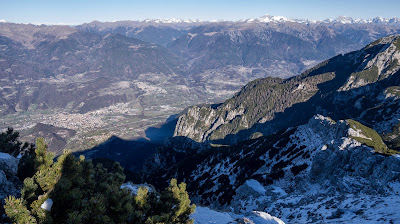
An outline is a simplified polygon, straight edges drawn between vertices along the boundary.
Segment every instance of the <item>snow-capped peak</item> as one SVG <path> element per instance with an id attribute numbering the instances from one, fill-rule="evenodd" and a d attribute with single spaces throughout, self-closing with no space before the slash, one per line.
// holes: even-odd
<path id="1" fill-rule="evenodd" d="M 337 17 L 334 21 L 336 22 L 346 24 L 353 23 L 356 21 L 352 18 L 347 16 L 341 16 Z"/>
<path id="2" fill-rule="evenodd" d="M 391 19 L 381 17 L 377 17 L 373 19 L 353 19 L 352 17 L 346 16 L 340 16 L 335 19 L 333 19 L 329 18 L 324 20 L 320 20 L 296 19 L 289 18 L 282 16 L 273 16 L 267 14 L 259 18 L 253 19 L 242 20 L 239 22 L 256 23 L 283 23 L 287 22 L 304 23 L 308 24 L 315 23 L 330 23 L 353 24 L 363 24 L 370 23 L 379 24 L 383 24 L 400 25 L 400 19 L 398 18 L 389 18 Z"/>
<path id="3" fill-rule="evenodd" d="M 7 21 L 3 19 L 0 19 L 0 23 L 6 23 Z"/>
<path id="4" fill-rule="evenodd" d="M 373 21 L 371 22 L 376 23 L 385 23 L 389 22 L 389 19 L 381 17 L 377 17 L 371 20 Z"/>
<path id="5" fill-rule="evenodd" d="M 284 22 L 293 21 L 293 20 L 286 17 L 280 16 L 276 16 L 268 15 L 269 14 L 265 15 L 264 16 L 259 18 L 258 20 L 261 22 Z"/>
<path id="6" fill-rule="evenodd" d="M 395 23 L 400 24 L 400 19 L 395 17 L 392 18 L 388 20 L 390 21 L 387 22 L 391 23 Z"/>
<path id="7" fill-rule="evenodd" d="M 170 19 L 147 19 L 142 22 L 146 22 L 161 23 L 168 23 L 172 24 L 177 23 L 198 23 L 203 21 L 196 19 L 197 20 L 184 19 L 180 19 L 172 18 Z"/>
<path id="8" fill-rule="evenodd" d="M 286 17 L 280 16 L 274 16 L 266 14 L 266 15 L 263 16 L 259 18 L 255 19 L 249 19 L 245 21 L 248 22 L 258 22 L 265 23 L 276 22 L 274 23 L 283 22 L 294 22 L 295 20 Z"/>

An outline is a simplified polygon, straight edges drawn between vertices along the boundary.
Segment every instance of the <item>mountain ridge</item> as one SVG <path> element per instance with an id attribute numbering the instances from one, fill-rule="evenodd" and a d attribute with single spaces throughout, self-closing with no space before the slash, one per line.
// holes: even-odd
<path id="1" fill-rule="evenodd" d="M 368 131 L 367 127 L 352 120 L 335 121 L 321 115 L 315 115 L 306 124 L 284 130 L 272 135 L 243 141 L 230 146 L 213 147 L 209 149 L 199 149 L 191 154 L 189 149 L 185 152 L 178 149 L 181 144 L 165 146 L 158 153 L 157 158 L 149 161 L 153 168 L 149 170 L 145 180 L 157 186 L 163 186 L 167 182 L 161 178 L 171 176 L 184 180 L 188 183 L 188 190 L 193 198 L 197 203 L 207 205 L 219 209 L 243 213 L 259 210 L 267 212 L 282 219 L 286 222 L 328 222 L 343 219 L 349 222 L 355 219 L 364 220 L 377 220 L 382 217 L 372 212 L 375 207 L 362 201 L 364 197 L 373 200 L 378 208 L 384 206 L 385 201 L 395 200 L 398 196 L 396 192 L 400 192 L 398 181 L 400 170 L 400 157 L 389 152 L 380 153 L 378 147 L 374 147 L 365 142 L 371 139 L 375 139 L 387 148 L 378 135 Z M 338 212 L 338 206 L 345 204 L 347 209 L 349 205 L 345 201 L 357 202 L 360 211 L 350 211 L 346 209 Z M 396 210 L 386 210 L 385 220 L 394 220 L 397 216 Z M 381 201 L 372 198 L 380 194 Z M 182 153 L 190 153 L 182 157 Z M 359 217 L 360 212 L 365 215 Z M 318 202 L 323 204 L 317 207 Z M 310 198 L 318 199 L 317 202 Z"/>
<path id="2" fill-rule="evenodd" d="M 399 36 L 395 35 L 387 38 L 383 38 L 367 46 L 361 50 L 338 56 L 328 60 L 298 76 L 287 79 L 264 78 L 251 82 L 233 97 L 215 108 L 209 107 L 193 107 L 188 109 L 187 113 L 180 116 L 173 136 L 185 136 L 199 142 L 206 141 L 215 141 L 222 140 L 230 135 L 234 136 L 233 142 L 250 137 L 251 132 L 261 132 L 268 135 L 294 124 L 299 125 L 309 119 L 315 112 L 341 119 L 359 116 L 359 111 L 367 111 L 368 104 L 373 107 L 371 103 L 379 104 L 382 91 L 399 82 L 398 78 L 399 69 L 398 58 L 400 57 L 398 45 Z M 373 93 L 374 99 L 359 97 L 363 95 L 367 96 Z M 366 100 L 364 109 L 360 104 L 362 100 Z M 373 126 L 371 121 L 360 119 Z M 240 133 L 245 134 L 241 137 L 237 137 Z M 229 143 L 230 139 L 226 139 L 225 143 Z M 365 112 L 361 117 L 369 113 Z M 246 133 L 246 129 L 251 130 Z"/>
<path id="3" fill-rule="evenodd" d="M 5 23 L 0 25 L 0 76 L 4 84 L 0 90 L 0 114 L 4 115 L 2 123 L 16 122 L 15 129 L 26 130 L 40 122 L 77 131 L 76 140 L 89 138 L 88 142 L 100 143 L 113 135 L 125 138 L 144 137 L 144 130 L 189 106 L 201 103 L 219 103 L 230 97 L 244 85 L 252 80 L 269 76 L 287 78 L 299 73 L 332 56 L 354 50 L 380 37 L 395 33 L 400 33 L 400 29 L 393 26 L 360 24 L 346 24 L 330 25 L 318 24 L 310 25 L 293 23 L 279 24 L 218 22 L 184 27 L 166 25 L 154 26 L 149 23 L 142 24 L 129 22 L 111 23 L 97 22 L 83 26 L 74 27 L 64 26 L 41 26 Z M 116 120 L 125 123 L 124 128 L 115 128 L 111 125 Z M 26 27 L 27 33 L 18 36 Z M 75 121 L 79 123 L 79 129 L 73 125 Z M 17 121 L 13 120 L 12 115 L 17 115 Z M 36 118 L 44 115 L 44 121 Z"/>

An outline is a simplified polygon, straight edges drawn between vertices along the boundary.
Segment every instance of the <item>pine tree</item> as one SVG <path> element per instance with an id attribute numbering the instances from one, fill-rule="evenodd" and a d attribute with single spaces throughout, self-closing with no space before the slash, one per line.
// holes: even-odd
<path id="1" fill-rule="evenodd" d="M 194 204 L 190 204 L 191 202 L 189 198 L 189 196 L 186 190 L 186 184 L 183 182 L 178 185 L 177 186 L 177 181 L 176 179 L 172 179 L 169 186 L 168 190 L 172 196 L 173 199 L 176 200 L 177 206 L 174 207 L 174 213 L 172 217 L 173 224 L 174 223 L 180 224 L 189 223 L 193 223 L 193 220 L 190 220 L 190 214 L 194 213 L 196 207 Z"/>
<path id="2" fill-rule="evenodd" d="M 14 129 L 9 127 L 5 132 L 0 132 L 0 152 L 7 153 L 12 155 L 16 157 L 22 153 L 22 157 L 20 160 L 18 167 L 18 173 L 17 175 L 19 179 L 23 180 L 24 178 L 33 176 L 34 173 L 33 168 L 33 161 L 35 154 L 34 149 L 34 145 L 27 142 L 23 143 L 18 140 L 19 136 L 19 132 L 14 131 Z"/>
<path id="3" fill-rule="evenodd" d="M 6 132 L 4 132 L 0 133 L 0 152 L 7 153 L 12 155 L 15 157 L 19 155 L 22 152 L 30 147 L 30 144 L 25 142 L 25 143 L 18 141 L 19 136 L 19 132 L 14 131 L 13 128 L 9 127 Z"/>
<path id="4" fill-rule="evenodd" d="M 191 203 L 189 196 L 186 190 L 186 184 L 182 182 L 178 187 L 176 179 L 172 179 L 168 188 L 161 193 L 149 192 L 147 188 L 141 186 L 134 197 L 134 214 L 130 223 L 137 223 L 154 224 L 159 223 L 190 224 L 195 220 L 190 219 L 190 215 L 195 211 L 195 205 Z"/>
<path id="5" fill-rule="evenodd" d="M 28 210 L 24 204 L 24 200 L 21 198 L 18 199 L 13 196 L 10 196 L 5 199 L 6 204 L 4 207 L 7 215 L 10 218 L 16 223 L 21 224 L 37 224 L 36 220 L 32 215 L 30 211 Z"/>
<path id="6" fill-rule="evenodd" d="M 195 206 L 190 202 L 185 183 L 177 184 L 176 179 L 172 179 L 169 187 L 159 194 L 153 189 L 150 193 L 148 188 L 142 187 L 133 196 L 127 189 L 119 189 L 125 179 L 122 166 L 115 162 L 109 170 L 99 163 L 95 167 L 91 160 L 86 160 L 82 155 L 79 159 L 69 153 L 62 155 L 54 163 L 52 154 L 47 152 L 47 146 L 43 139 L 38 138 L 36 144 L 34 164 L 35 173 L 33 177 L 25 179 L 20 198 L 11 197 L 7 198 L 5 208 L 7 216 L 17 223 L 36 223 L 40 224 L 53 223 L 102 223 L 106 224 L 119 223 L 135 223 L 144 224 L 169 223 L 184 224 L 193 223 L 189 215 L 194 212 Z M 42 208 L 43 203 L 50 198 L 54 204 L 49 211 Z"/>
<path id="7" fill-rule="evenodd" d="M 53 163 L 53 158 L 54 156 L 50 153 L 47 152 L 47 145 L 44 140 L 43 138 L 37 138 L 36 141 L 36 147 L 35 152 L 36 156 L 34 162 L 34 167 L 35 171 L 41 170 L 45 170 L 49 168 Z"/>

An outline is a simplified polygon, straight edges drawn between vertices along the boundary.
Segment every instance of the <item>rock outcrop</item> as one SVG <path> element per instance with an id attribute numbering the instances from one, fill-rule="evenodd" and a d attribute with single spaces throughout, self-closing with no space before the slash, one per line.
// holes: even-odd
<path id="1" fill-rule="evenodd" d="M 9 195 L 16 195 L 19 191 L 19 180 L 16 175 L 17 175 L 18 167 L 19 160 L 9 154 L 5 153 L 0 153 L 0 199 L 2 202 L 4 198 Z"/>
<path id="2" fill-rule="evenodd" d="M 348 221 L 351 217 L 342 216 L 347 210 L 337 210 L 342 206 L 350 206 L 349 201 L 360 202 L 360 211 L 364 216 L 357 216 L 357 220 L 378 219 L 366 213 L 376 214 L 370 204 L 365 204 L 361 199 L 365 197 L 375 201 L 378 207 L 382 207 L 388 201 L 397 199 L 400 191 L 400 157 L 393 154 L 375 131 L 353 120 L 343 120 L 335 121 L 328 117 L 320 115 L 314 115 L 306 124 L 285 130 L 274 135 L 241 142 L 228 147 L 215 147 L 187 157 L 177 163 L 158 171 L 156 184 L 163 181 L 161 177 L 168 177 L 173 176 L 188 183 L 188 191 L 195 195 L 200 203 L 209 204 L 218 208 L 229 208 L 240 213 L 245 213 L 257 210 L 265 211 L 290 223 L 296 216 L 290 216 L 292 213 L 298 215 L 300 222 L 323 222 L 342 217 Z M 319 199 L 324 203 L 324 214 L 314 208 L 312 214 L 302 210 L 297 210 L 297 205 L 307 208 L 314 207 Z M 395 219 L 397 212 L 392 210 L 386 212 L 387 217 L 386 221 Z M 375 199 L 376 195 L 380 195 L 381 201 Z M 357 211 L 349 212 L 356 216 Z M 164 159 L 168 160 L 167 153 Z"/>
<path id="3" fill-rule="evenodd" d="M 337 119 L 350 118 L 362 122 L 375 129 L 383 136 L 397 126 L 400 116 L 398 96 L 398 85 L 400 85 L 400 35 L 394 35 L 380 39 L 360 50 L 343 55 L 337 56 L 322 63 L 298 76 L 288 79 L 268 78 L 255 80 L 244 87 L 235 96 L 221 104 L 206 106 L 193 106 L 180 116 L 175 129 L 174 135 L 187 137 L 199 142 L 210 142 L 224 144 L 230 144 L 251 138 L 256 131 L 265 136 L 290 127 L 305 124 L 313 115 L 317 113 Z M 399 139 L 398 131 L 383 139 L 394 148 L 399 147 Z"/>

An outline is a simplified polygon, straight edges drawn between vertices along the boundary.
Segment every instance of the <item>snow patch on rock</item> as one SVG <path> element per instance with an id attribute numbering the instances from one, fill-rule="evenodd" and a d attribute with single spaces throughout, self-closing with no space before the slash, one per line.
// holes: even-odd
<path id="1" fill-rule="evenodd" d="M 218 212 L 210 209 L 206 207 L 202 207 L 198 206 L 197 205 L 195 213 L 194 213 L 190 216 L 195 220 L 194 223 L 197 224 L 225 224 L 232 223 L 235 221 L 233 217 L 229 214 L 225 212 Z"/>
<path id="2" fill-rule="evenodd" d="M 254 211 L 253 213 L 257 216 L 259 216 L 255 219 L 252 219 L 257 223 L 274 224 L 286 224 L 283 221 L 278 218 L 267 213 L 266 212 Z"/>
<path id="3" fill-rule="evenodd" d="M 53 200 L 49 198 L 49 199 L 46 200 L 41 206 L 41 208 L 47 211 L 51 211 L 52 206 L 53 204 Z"/>
<path id="4" fill-rule="evenodd" d="M 194 224 L 226 224 L 241 223 L 264 224 L 286 224 L 282 220 L 269 214 L 265 212 L 258 211 L 254 211 L 246 214 L 237 214 L 230 212 L 219 212 L 206 207 L 202 207 L 198 206 L 196 209 L 195 213 L 191 215 L 191 218 L 194 219 Z"/>
<path id="5" fill-rule="evenodd" d="M 149 186 L 145 184 L 134 184 L 130 182 L 126 183 L 123 183 L 120 188 L 121 189 L 126 189 L 132 193 L 130 194 L 134 194 L 136 195 L 140 187 L 144 187 L 148 189 L 149 192 L 152 192 L 152 188 Z"/>
<path id="6" fill-rule="evenodd" d="M 263 195 L 265 195 L 266 190 L 265 189 L 257 180 L 251 179 L 249 180 L 247 180 L 246 183 L 247 185 L 257 192 Z"/>

